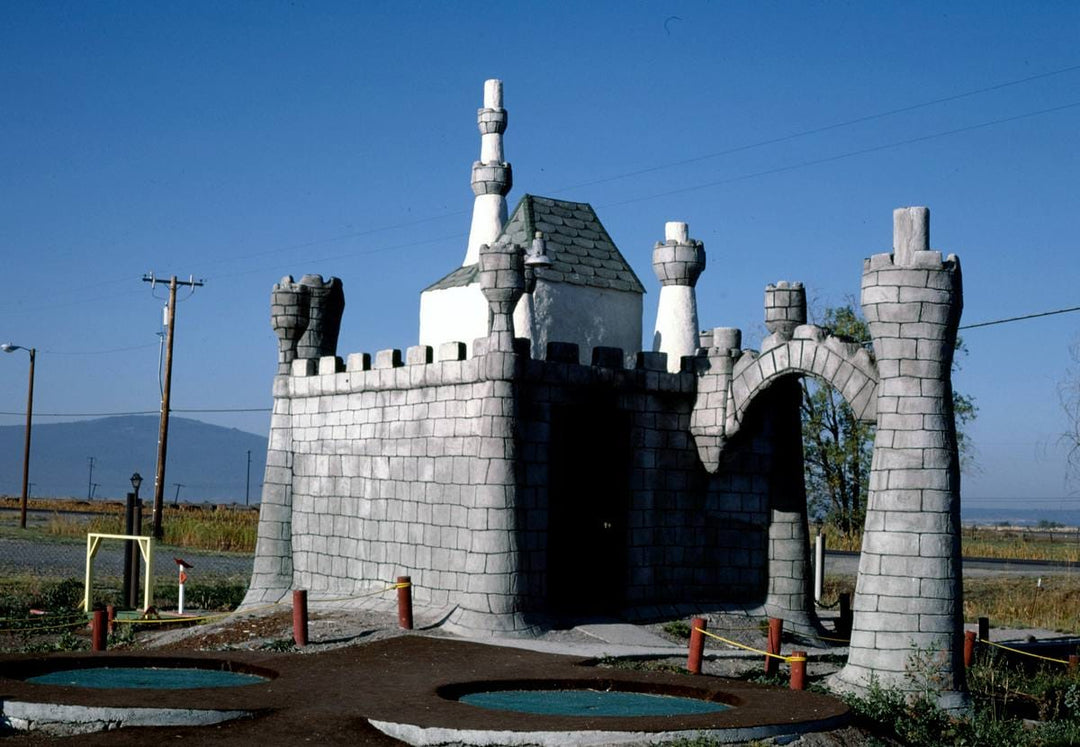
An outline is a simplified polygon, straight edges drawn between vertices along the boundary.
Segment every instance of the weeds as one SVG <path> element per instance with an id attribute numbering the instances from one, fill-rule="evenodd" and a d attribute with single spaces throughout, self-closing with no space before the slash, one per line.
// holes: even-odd
<path id="1" fill-rule="evenodd" d="M 680 620 L 676 620 L 664 624 L 662 627 L 663 631 L 674 638 L 681 639 L 689 639 L 691 634 L 690 626 L 687 622 Z"/>

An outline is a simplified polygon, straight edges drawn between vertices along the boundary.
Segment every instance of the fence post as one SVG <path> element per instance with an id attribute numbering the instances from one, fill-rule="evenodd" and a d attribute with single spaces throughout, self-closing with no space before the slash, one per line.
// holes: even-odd
<path id="1" fill-rule="evenodd" d="M 687 667 L 688 671 L 692 674 L 701 674 L 704 643 L 704 634 L 703 632 L 706 628 L 706 620 L 701 617 L 696 617 L 691 619 L 690 625 L 691 627 Z"/>
<path id="2" fill-rule="evenodd" d="M 805 651 L 796 651 L 791 654 L 790 665 L 790 689 L 795 690 L 805 690 L 806 684 L 806 673 L 807 655 Z"/>
<path id="3" fill-rule="evenodd" d="M 964 664 L 966 668 L 970 668 L 974 661 L 974 654 L 976 639 L 976 631 L 965 631 L 965 636 L 963 653 L 964 659 Z"/>
<path id="4" fill-rule="evenodd" d="M 978 641 L 990 641 L 990 626 L 988 617 L 978 617 Z"/>
<path id="5" fill-rule="evenodd" d="M 823 592 L 824 576 L 824 561 L 826 546 L 826 540 L 824 534 L 819 532 L 816 537 L 815 541 L 814 560 L 814 602 L 820 604 Z"/>
<path id="6" fill-rule="evenodd" d="M 1080 667 L 1080 656 L 1073 654 L 1075 655 L 1069 655 L 1068 660 L 1068 670 L 1069 675 L 1076 677 L 1078 671 L 1078 667 Z"/>
<path id="7" fill-rule="evenodd" d="M 399 627 L 408 630 L 413 630 L 413 617 L 411 587 L 411 576 L 399 576 L 397 579 L 397 594 L 398 616 Z"/>
<path id="8" fill-rule="evenodd" d="M 307 590 L 293 590 L 293 635 L 295 644 L 299 647 L 307 646 L 308 640 Z"/>
<path id="9" fill-rule="evenodd" d="M 91 626 L 92 651 L 99 652 L 105 651 L 107 647 L 107 613 L 105 609 L 98 608 L 93 610 L 93 614 Z"/>
<path id="10" fill-rule="evenodd" d="M 107 620 L 107 629 L 109 634 L 113 634 L 115 623 L 115 606 L 111 604 L 106 606 Z"/>
<path id="11" fill-rule="evenodd" d="M 768 618 L 767 651 L 771 654 L 779 655 L 781 650 L 783 620 L 779 618 Z M 779 659 L 773 656 L 765 656 L 765 674 L 770 675 L 775 674 L 779 668 Z"/>

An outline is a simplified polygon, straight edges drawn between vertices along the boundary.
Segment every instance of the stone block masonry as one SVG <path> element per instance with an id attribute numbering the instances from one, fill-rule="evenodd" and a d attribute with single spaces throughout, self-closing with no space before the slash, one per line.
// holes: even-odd
<path id="1" fill-rule="evenodd" d="M 901 208 L 894 214 L 894 253 L 874 256 L 865 262 L 862 286 L 862 305 L 872 336 L 879 369 L 877 423 L 862 552 L 854 602 L 853 632 L 848 664 L 834 679 L 838 687 L 862 692 L 873 682 L 883 686 L 916 690 L 919 675 L 942 684 L 938 700 L 949 709 L 967 705 L 962 658 L 962 578 L 960 560 L 960 481 L 950 371 L 962 304 L 962 287 L 959 260 L 929 249 L 929 214 L 927 208 Z M 911 674 L 910 658 L 915 649 L 931 653 L 934 671 Z"/>
<path id="2" fill-rule="evenodd" d="M 489 340 L 475 342 L 479 357 L 432 362 L 428 351 L 382 351 L 373 356 L 353 354 L 344 370 L 296 361 L 289 375 L 278 377 L 257 561 L 248 603 L 279 599 L 291 588 L 309 588 L 314 595 L 358 595 L 406 572 L 412 576 L 417 604 L 454 609 L 448 627 L 467 633 L 524 634 L 549 620 L 561 602 L 596 597 L 595 583 L 611 591 L 606 612 L 760 597 L 766 582 L 768 493 L 761 475 L 770 465 L 771 447 L 763 430 L 730 453 L 730 469 L 713 477 L 701 469 L 688 428 L 696 378 L 693 370 L 669 374 L 662 356 L 642 356 L 639 368 L 624 369 L 622 351 L 598 351 L 599 366 L 570 363 L 565 346 L 552 345 L 556 360 L 531 360 L 524 345 L 513 357 L 514 383 L 485 376 Z M 622 442 L 621 450 L 596 448 L 575 454 L 559 449 L 557 436 L 576 430 L 585 440 L 610 421 L 620 425 L 600 434 Z M 560 527 L 576 527 L 581 516 L 608 524 L 590 527 L 572 544 Z M 600 517 L 565 498 L 585 499 L 612 512 Z M 569 510 L 577 514 L 562 525 L 551 516 Z M 607 503 L 597 499 L 602 490 L 615 498 Z"/>

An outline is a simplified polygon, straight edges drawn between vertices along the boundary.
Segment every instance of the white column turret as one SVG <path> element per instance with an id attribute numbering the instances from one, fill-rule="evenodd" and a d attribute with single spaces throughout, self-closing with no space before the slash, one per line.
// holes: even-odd
<path id="1" fill-rule="evenodd" d="M 683 222 L 666 222 L 665 227 L 665 241 L 656 243 L 653 253 L 653 269 L 662 285 L 659 297 L 653 350 L 667 353 L 668 371 L 679 372 L 682 357 L 694 355 L 699 345 L 698 318 L 696 304 L 695 285 L 706 264 L 706 256 L 703 242 L 688 237 L 688 225 Z"/>

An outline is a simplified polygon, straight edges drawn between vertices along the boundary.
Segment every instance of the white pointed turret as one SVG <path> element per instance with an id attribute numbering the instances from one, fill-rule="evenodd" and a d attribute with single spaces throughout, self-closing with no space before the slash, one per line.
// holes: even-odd
<path id="1" fill-rule="evenodd" d="M 702 242 L 689 238 L 687 224 L 683 222 L 666 222 L 665 227 L 665 241 L 656 243 L 653 254 L 653 269 L 662 285 L 659 297 L 653 350 L 667 354 L 668 371 L 679 372 L 682 357 L 694 355 L 699 345 L 698 319 L 696 305 L 695 284 L 707 261 Z"/>
<path id="2" fill-rule="evenodd" d="M 479 247 L 483 244 L 493 244 L 500 234 L 507 219 L 506 195 L 512 187 L 512 173 L 510 164 L 504 161 L 502 137 L 507 125 L 507 113 L 502 104 L 502 80 L 491 79 L 484 82 L 484 107 L 478 110 L 478 124 L 481 134 L 481 157 L 473 164 L 471 183 L 475 196 L 472 220 L 467 250 L 463 265 L 470 265 L 479 262 Z"/>

